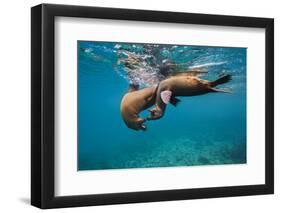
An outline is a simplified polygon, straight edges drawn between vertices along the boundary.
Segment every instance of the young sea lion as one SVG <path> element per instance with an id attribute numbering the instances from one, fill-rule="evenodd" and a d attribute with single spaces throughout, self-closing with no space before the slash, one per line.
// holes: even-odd
<path id="1" fill-rule="evenodd" d="M 140 90 L 138 90 L 138 86 L 132 85 L 130 85 L 128 92 L 124 95 L 122 99 L 120 108 L 122 117 L 127 127 L 136 130 L 146 130 L 146 126 L 143 124 L 146 120 L 146 119 L 139 117 L 139 113 L 144 110 L 150 107 L 155 103 L 156 91 L 156 87 L 145 88 Z"/>
<path id="2" fill-rule="evenodd" d="M 201 79 L 197 77 L 183 74 L 181 75 L 173 76 L 162 81 L 159 85 L 157 90 L 156 103 L 154 108 L 150 110 L 150 115 L 146 120 L 155 120 L 161 118 L 164 114 L 166 107 L 170 100 L 178 96 L 191 96 L 202 95 L 211 92 L 231 92 L 225 89 L 219 89 L 215 88 L 217 85 L 226 83 L 231 80 L 231 75 L 227 74 L 220 77 L 216 80 L 211 82 L 206 80 Z"/>
<path id="3" fill-rule="evenodd" d="M 138 86 L 136 85 L 130 85 L 128 92 L 123 96 L 121 103 L 120 109 L 122 117 L 127 127 L 136 130 L 146 130 L 146 125 L 145 127 L 144 123 L 147 119 L 139 117 L 139 113 L 155 104 L 156 97 L 157 87 L 151 87 L 138 90 Z M 170 103 L 175 106 L 180 101 L 174 97 L 170 99 Z"/>

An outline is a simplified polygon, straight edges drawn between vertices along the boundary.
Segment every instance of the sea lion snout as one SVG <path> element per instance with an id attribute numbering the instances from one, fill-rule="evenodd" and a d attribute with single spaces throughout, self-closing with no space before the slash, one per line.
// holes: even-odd
<path id="1" fill-rule="evenodd" d="M 136 118 L 138 119 L 133 122 L 127 123 L 127 127 L 128 127 L 132 129 L 137 131 L 142 130 L 144 131 L 148 129 L 147 128 L 145 124 L 144 126 L 144 122 L 147 120 L 143 118 Z"/>

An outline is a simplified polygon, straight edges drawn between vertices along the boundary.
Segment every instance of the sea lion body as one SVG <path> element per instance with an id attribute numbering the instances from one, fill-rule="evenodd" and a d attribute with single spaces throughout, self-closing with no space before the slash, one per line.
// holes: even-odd
<path id="1" fill-rule="evenodd" d="M 166 90 L 170 90 L 174 96 L 191 96 L 204 94 L 209 92 L 212 90 L 210 82 L 193 76 L 174 76 L 162 81 L 159 87 L 159 90 L 162 91 Z"/>
<path id="2" fill-rule="evenodd" d="M 155 104 L 156 91 L 156 87 L 148 87 L 150 88 L 145 88 L 140 90 L 130 91 L 124 95 L 122 99 L 120 108 L 122 117 L 127 127 L 136 130 L 145 130 L 146 128 L 147 127 L 142 124 L 146 121 L 146 119 L 140 118 L 139 115 L 140 112 L 150 107 Z"/>
<path id="3" fill-rule="evenodd" d="M 231 75 L 225 75 L 220 77 L 214 81 L 209 81 L 201 79 L 195 76 L 183 75 L 176 75 L 178 76 L 173 76 L 162 81 L 159 85 L 157 91 L 155 107 L 153 109 L 149 110 L 151 114 L 147 119 L 150 120 L 155 120 L 161 118 L 164 114 L 166 107 L 167 103 L 172 99 L 178 96 L 191 96 L 202 95 L 211 92 L 230 92 L 225 89 L 218 89 L 214 87 L 218 85 L 226 83 L 231 80 Z"/>

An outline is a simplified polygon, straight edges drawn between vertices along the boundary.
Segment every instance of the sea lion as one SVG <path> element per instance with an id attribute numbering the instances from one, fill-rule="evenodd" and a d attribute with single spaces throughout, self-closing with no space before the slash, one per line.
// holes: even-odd
<path id="1" fill-rule="evenodd" d="M 120 108 L 122 117 L 127 127 L 136 130 L 146 130 L 146 126 L 143 124 L 146 120 L 146 119 L 139 117 L 139 113 L 144 110 L 154 105 L 156 95 L 157 87 L 151 87 L 138 90 L 138 86 L 136 85 L 130 85 L 128 92 L 124 95 L 122 99 Z"/>
<path id="2" fill-rule="evenodd" d="M 156 94 L 158 86 L 150 87 L 142 89 L 139 90 L 139 85 L 135 84 L 131 84 L 130 83 L 128 92 L 124 95 L 122 99 L 120 108 L 122 117 L 127 127 L 136 130 L 146 130 L 146 125 L 145 127 L 144 122 L 147 120 L 144 118 L 140 118 L 139 115 L 140 112 L 154 105 L 156 100 Z M 176 77 L 177 76 L 195 76 L 205 72 L 206 71 L 198 70 L 191 70 L 174 74 L 170 76 L 172 76 Z M 178 104 L 180 100 L 174 97 L 174 96 L 169 99 L 169 103 L 171 103 L 174 107 Z"/>
<path id="3" fill-rule="evenodd" d="M 219 89 L 215 88 L 217 85 L 226 83 L 231 80 L 231 75 L 227 74 L 219 77 L 216 81 L 209 81 L 201 79 L 195 76 L 192 76 L 183 74 L 179 75 L 173 76 L 164 80 L 158 85 L 155 107 L 150 110 L 150 115 L 146 120 L 155 120 L 161 118 L 164 114 L 167 104 L 173 99 L 177 96 L 191 96 L 202 95 L 211 92 L 231 92 L 226 89 Z"/>

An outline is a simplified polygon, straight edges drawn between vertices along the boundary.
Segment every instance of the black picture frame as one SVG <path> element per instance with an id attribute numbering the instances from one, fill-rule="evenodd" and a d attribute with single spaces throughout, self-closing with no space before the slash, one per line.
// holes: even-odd
<path id="1" fill-rule="evenodd" d="M 42 209 L 51 208 L 70 207 L 113 204 L 132 203 L 207 198 L 269 194 L 274 193 L 274 20 L 270 18 L 264 18 L 233 16 L 216 15 L 170 12 L 124 9 L 119 9 L 96 7 L 74 6 L 46 4 L 42 4 L 31 8 L 31 112 L 31 195 L 31 204 Z M 265 156 L 265 184 L 257 185 L 235 186 L 216 187 L 210 188 L 185 189 L 154 191 L 84 195 L 62 196 L 57 197 L 54 195 L 55 183 L 54 157 L 55 143 L 55 110 L 54 59 L 54 21 L 57 16 L 70 17 L 93 18 L 120 20 L 131 20 L 136 21 L 159 22 L 208 25 L 245 27 L 256 28 L 264 28 L 266 33 L 265 64 L 266 115 Z"/>

